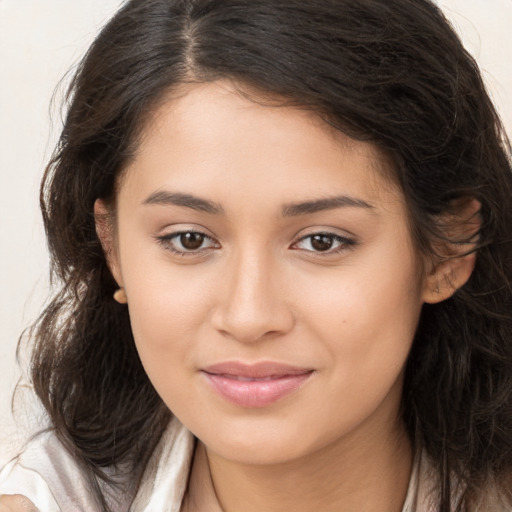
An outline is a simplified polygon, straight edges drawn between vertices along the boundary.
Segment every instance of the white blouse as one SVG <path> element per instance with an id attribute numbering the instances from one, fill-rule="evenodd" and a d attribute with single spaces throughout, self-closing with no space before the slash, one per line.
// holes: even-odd
<path id="1" fill-rule="evenodd" d="M 92 497 L 83 474 L 72 457 L 51 430 L 35 437 L 20 455 L 5 466 L 0 473 L 0 494 L 22 494 L 29 498 L 41 512 L 101 512 Z M 173 419 L 164 433 L 149 461 L 135 495 L 117 494 L 108 489 L 109 495 L 108 501 L 114 512 L 179 512 L 187 486 L 195 443 L 194 437 L 177 419 Z M 426 456 L 420 452 L 416 456 L 406 498 L 402 512 L 434 512 L 434 508 L 429 506 L 427 499 L 430 490 L 428 473 L 430 465 Z"/>

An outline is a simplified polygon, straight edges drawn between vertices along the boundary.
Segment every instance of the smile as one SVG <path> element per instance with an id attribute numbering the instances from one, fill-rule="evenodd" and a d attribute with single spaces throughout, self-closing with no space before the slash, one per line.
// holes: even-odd
<path id="1" fill-rule="evenodd" d="M 262 408 L 270 405 L 285 397 L 298 389 L 309 380 L 313 373 L 311 369 L 293 367 L 276 363 L 267 362 L 251 365 L 229 362 L 212 366 L 202 370 L 203 374 L 212 387 L 221 397 L 238 406 L 246 408 Z"/>

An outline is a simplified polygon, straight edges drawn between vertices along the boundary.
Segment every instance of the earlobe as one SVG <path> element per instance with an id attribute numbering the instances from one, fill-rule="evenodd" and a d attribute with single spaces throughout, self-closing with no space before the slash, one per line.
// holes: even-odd
<path id="1" fill-rule="evenodd" d="M 111 208 L 107 205 L 105 201 L 101 199 L 97 199 L 94 204 L 94 215 L 96 232 L 101 243 L 108 266 L 114 278 L 120 287 L 123 287 L 123 282 L 119 266 L 117 253 L 114 223 L 112 216 Z"/>
<path id="2" fill-rule="evenodd" d="M 124 288 L 120 288 L 114 292 L 113 296 L 114 300 L 120 304 L 127 304 L 128 302 L 127 296 Z"/>

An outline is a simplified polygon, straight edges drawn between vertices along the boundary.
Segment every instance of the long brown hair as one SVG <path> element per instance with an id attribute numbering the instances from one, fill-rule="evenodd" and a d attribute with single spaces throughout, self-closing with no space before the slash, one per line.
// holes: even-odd
<path id="1" fill-rule="evenodd" d="M 33 383 L 59 437 L 83 467 L 103 509 L 109 509 L 98 483 L 113 477 L 105 468 L 120 467 L 137 476 L 171 416 L 150 383 L 136 352 L 127 310 L 111 299 L 116 287 L 95 231 L 93 208 L 96 198 L 113 199 L 117 179 L 134 153 L 146 117 L 166 92 L 187 81 L 209 81 L 223 77 L 315 111 L 340 130 L 357 139 L 371 141 L 392 157 L 396 177 L 408 202 L 414 239 L 420 252 L 433 255 L 435 238 L 447 236 L 437 220 L 460 197 L 475 197 L 482 205 L 476 268 L 468 283 L 449 300 L 424 307 L 406 370 L 402 412 L 411 438 L 419 438 L 439 472 L 437 511 L 448 512 L 455 481 L 463 494 L 456 510 L 465 510 L 491 482 L 503 487 L 512 470 L 512 178 L 510 152 L 497 115 L 483 85 L 479 70 L 437 7 L 428 0 L 131 0 L 126 3 L 99 35 L 81 63 L 69 90 L 67 115 L 61 139 L 42 181 L 41 203 L 51 256 L 53 277 L 61 286 L 35 328 L 32 367 Z"/>

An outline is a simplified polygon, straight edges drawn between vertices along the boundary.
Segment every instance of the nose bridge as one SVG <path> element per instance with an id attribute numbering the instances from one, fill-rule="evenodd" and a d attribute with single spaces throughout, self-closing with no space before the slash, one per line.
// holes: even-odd
<path id="1" fill-rule="evenodd" d="M 249 342 L 258 340 L 266 335 L 284 333 L 290 328 L 292 321 L 292 316 L 284 300 L 283 291 L 279 277 L 279 266 L 270 251 L 265 251 L 250 244 L 240 249 L 233 256 L 227 267 L 226 284 L 224 296 L 219 305 L 217 328 L 225 333 L 241 341 Z"/>

